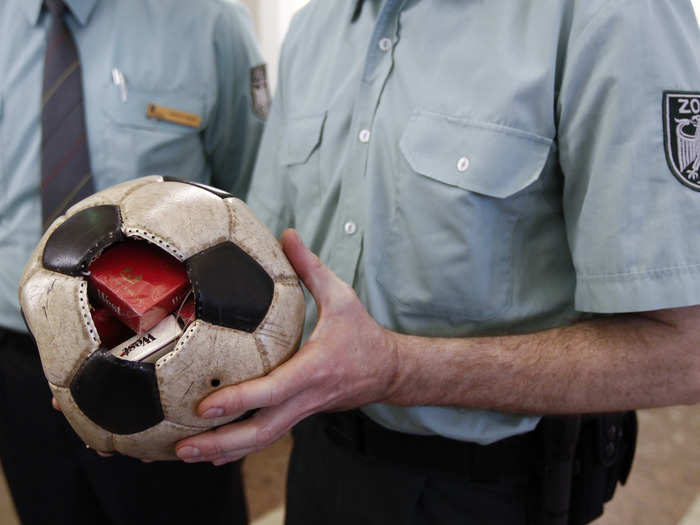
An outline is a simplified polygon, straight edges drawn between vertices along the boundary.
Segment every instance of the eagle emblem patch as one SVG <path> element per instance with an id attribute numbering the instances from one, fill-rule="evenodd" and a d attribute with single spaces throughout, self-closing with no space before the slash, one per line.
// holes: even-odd
<path id="1" fill-rule="evenodd" d="M 667 161 L 673 174 L 683 185 L 700 192 L 700 93 L 690 92 L 677 92 L 665 91 L 663 97 L 663 112 L 664 138 Z"/>

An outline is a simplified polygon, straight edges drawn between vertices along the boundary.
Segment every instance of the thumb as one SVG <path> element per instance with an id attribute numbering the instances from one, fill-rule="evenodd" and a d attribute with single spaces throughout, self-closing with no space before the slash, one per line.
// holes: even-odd
<path id="1" fill-rule="evenodd" d="M 292 229 L 287 229 L 282 233 L 281 243 L 284 251 L 290 262 L 301 279 L 314 298 L 318 306 L 325 304 L 330 295 L 330 287 L 337 278 L 333 272 L 314 254 L 306 247 L 296 231 Z"/>

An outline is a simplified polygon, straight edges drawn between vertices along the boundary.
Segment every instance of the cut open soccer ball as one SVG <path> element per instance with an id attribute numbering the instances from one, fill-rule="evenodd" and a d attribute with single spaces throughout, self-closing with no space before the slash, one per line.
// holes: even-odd
<path id="1" fill-rule="evenodd" d="M 220 388 L 267 374 L 291 356 L 300 343 L 304 314 L 304 299 L 298 278 L 274 236 L 259 222 L 243 202 L 217 189 L 154 175 L 120 184 L 95 194 L 73 206 L 49 227 L 26 266 L 19 287 L 20 304 L 28 327 L 36 342 L 49 385 L 69 422 L 87 445 L 97 450 L 114 451 L 143 459 L 175 459 L 174 444 L 179 440 L 233 420 L 243 414 L 212 419 L 199 418 L 195 409 L 203 398 Z M 129 240 L 143 240 L 163 250 L 185 265 L 195 299 L 196 319 L 187 326 L 170 351 L 153 362 L 122 359 L 104 347 L 90 314 L 91 304 L 87 281 L 90 265 L 108 248 Z"/>

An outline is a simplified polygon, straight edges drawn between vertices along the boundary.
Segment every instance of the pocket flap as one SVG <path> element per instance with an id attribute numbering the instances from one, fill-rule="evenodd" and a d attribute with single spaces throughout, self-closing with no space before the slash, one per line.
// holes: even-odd
<path id="1" fill-rule="evenodd" d="M 321 142 L 322 132 L 326 118 L 326 114 L 299 118 L 288 119 L 286 125 L 287 129 L 283 149 L 281 153 L 281 161 L 283 165 L 291 165 L 305 163 Z"/>
<path id="2" fill-rule="evenodd" d="M 520 130 L 488 123 L 459 119 L 431 113 L 422 112 L 412 117 L 400 140 L 400 149 L 413 170 L 424 176 L 477 193 L 499 198 L 509 197 L 537 180 L 547 160 L 552 143 L 551 139 Z"/>

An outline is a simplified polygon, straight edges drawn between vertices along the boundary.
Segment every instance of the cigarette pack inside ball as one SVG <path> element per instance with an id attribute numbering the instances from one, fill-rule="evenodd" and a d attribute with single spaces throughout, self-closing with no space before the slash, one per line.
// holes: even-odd
<path id="1" fill-rule="evenodd" d="M 90 275 L 89 280 L 92 296 L 103 305 L 111 310 L 116 317 L 138 334 L 145 333 L 178 308 L 190 291 L 190 285 L 184 265 L 172 256 L 155 246 L 141 241 L 130 240 L 118 244 L 106 251 L 90 265 Z"/>
<path id="2" fill-rule="evenodd" d="M 145 333 L 136 335 L 109 351 L 115 356 L 125 360 L 154 363 L 161 357 L 174 349 L 178 339 L 182 333 L 182 329 L 174 315 L 169 315 L 154 327 Z"/>
<path id="3" fill-rule="evenodd" d="M 94 324 L 99 335 L 102 346 L 106 348 L 113 348 L 130 338 L 134 336 L 134 332 L 116 318 L 108 308 L 99 305 L 98 307 L 91 309 L 91 316 Z"/>

